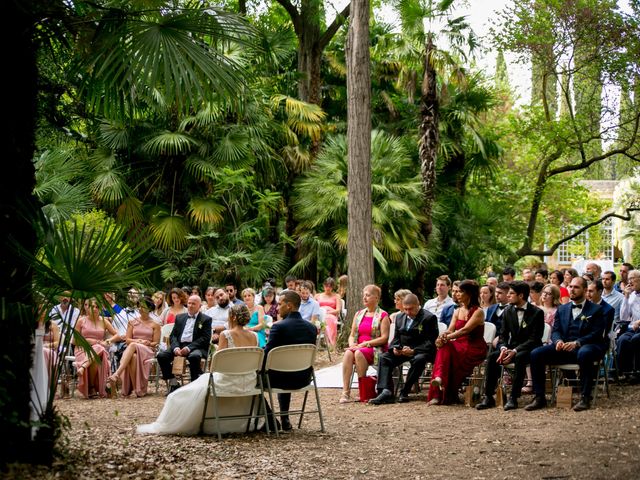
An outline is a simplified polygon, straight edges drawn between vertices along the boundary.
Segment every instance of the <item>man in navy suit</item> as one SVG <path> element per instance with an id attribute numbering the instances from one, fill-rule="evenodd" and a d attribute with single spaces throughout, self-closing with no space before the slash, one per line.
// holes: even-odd
<path id="1" fill-rule="evenodd" d="M 157 354 L 157 360 L 162 372 L 163 379 L 168 380 L 170 387 L 169 394 L 178 388 L 178 383 L 172 372 L 172 364 L 175 356 L 187 357 L 190 369 L 191 381 L 196 380 L 202 373 L 200 364 L 202 358 L 207 358 L 211 335 L 211 318 L 200 312 L 201 300 L 199 296 L 193 295 L 188 298 L 187 308 L 188 313 L 176 315 L 175 324 L 170 336 L 170 348 Z"/>
<path id="2" fill-rule="evenodd" d="M 602 306 L 602 313 L 605 320 L 605 342 L 610 342 L 609 337 L 613 324 L 615 316 L 615 309 L 604 300 L 602 296 L 603 295 L 604 287 L 602 280 L 599 279 L 592 282 L 589 282 L 586 295 L 588 300 L 597 305 Z"/>
<path id="3" fill-rule="evenodd" d="M 495 295 L 497 303 L 490 305 L 487 311 L 485 321 L 492 323 L 496 326 L 497 333 L 500 334 L 502 327 L 502 320 L 504 311 L 509 304 L 508 295 L 509 295 L 510 285 L 508 282 L 500 282 L 495 289 Z M 498 337 L 496 337 L 496 345 L 497 343 Z"/>
<path id="4" fill-rule="evenodd" d="M 268 342 L 265 347 L 265 363 L 270 350 L 280 346 L 298 344 L 316 344 L 317 330 L 316 326 L 303 319 L 298 310 L 301 302 L 301 297 L 294 291 L 287 290 L 282 293 L 278 301 L 280 315 L 282 320 L 275 322 L 270 331 Z M 288 373 L 273 371 L 269 371 L 269 380 L 271 387 L 287 389 L 294 389 L 301 388 L 309 384 L 312 371 L 310 367 L 308 371 Z M 277 395 L 281 413 L 288 412 L 290 404 L 291 395 L 287 393 Z M 284 414 L 281 418 L 283 430 L 292 430 L 288 415 Z"/>
<path id="5" fill-rule="evenodd" d="M 595 372 L 594 363 L 603 357 L 607 349 L 607 344 L 605 340 L 606 320 L 603 314 L 603 308 L 586 299 L 587 281 L 581 277 L 575 277 L 571 282 L 569 289 L 571 302 L 558 307 L 555 317 L 551 339 L 553 343 L 535 349 L 531 354 L 531 367 L 535 399 L 524 409 L 530 411 L 546 407 L 545 390 L 545 366 L 551 364 L 577 363 L 580 369 L 581 401 L 574 407 L 574 411 L 581 411 L 589 409 L 591 405 L 591 394 Z"/>

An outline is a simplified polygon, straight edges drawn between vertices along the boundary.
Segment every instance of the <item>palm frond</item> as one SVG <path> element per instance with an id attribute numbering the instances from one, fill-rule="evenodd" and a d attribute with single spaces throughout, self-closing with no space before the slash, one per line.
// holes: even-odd
<path id="1" fill-rule="evenodd" d="M 153 156 L 174 155 L 185 155 L 189 153 L 193 146 L 197 145 L 196 140 L 190 136 L 184 133 L 167 131 L 166 130 L 155 135 L 144 143 L 143 147 L 143 151 Z"/>
<path id="2" fill-rule="evenodd" d="M 222 211 L 223 212 L 225 208 L 215 201 L 216 200 L 201 198 L 192 198 L 189 204 L 189 215 L 192 221 L 197 227 L 201 227 L 206 224 L 216 225 L 223 221 Z"/>
<path id="3" fill-rule="evenodd" d="M 187 243 L 187 235 L 189 231 L 183 216 L 178 215 L 158 214 L 152 218 L 149 224 L 149 229 L 152 240 L 157 247 L 161 249 L 178 249 L 184 247 Z"/>

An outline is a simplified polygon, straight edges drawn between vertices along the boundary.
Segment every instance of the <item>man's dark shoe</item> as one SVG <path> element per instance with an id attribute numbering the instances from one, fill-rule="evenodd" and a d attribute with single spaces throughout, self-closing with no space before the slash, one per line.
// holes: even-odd
<path id="1" fill-rule="evenodd" d="M 406 403 L 410 401 L 408 394 L 401 392 L 399 396 L 398 401 L 400 403 Z"/>
<path id="2" fill-rule="evenodd" d="M 389 404 L 394 403 L 395 400 L 393 394 L 386 391 L 384 391 L 381 393 L 376 397 L 368 401 L 368 404 L 376 405 L 385 404 Z"/>
<path id="3" fill-rule="evenodd" d="M 505 405 L 503 407 L 505 411 L 514 410 L 518 408 L 518 406 L 517 399 L 509 399 Z"/>
<path id="4" fill-rule="evenodd" d="M 527 411 L 532 411 L 541 409 L 546 408 L 546 400 L 544 397 L 540 397 L 536 396 L 534 400 L 523 408 Z"/>
<path id="5" fill-rule="evenodd" d="M 293 427 L 292 426 L 290 421 L 289 418 L 283 418 L 285 417 L 281 418 L 281 426 L 283 431 L 291 431 Z"/>
<path id="6" fill-rule="evenodd" d="M 583 397 L 584 398 L 581 398 L 580 402 L 576 404 L 573 408 L 573 410 L 577 412 L 587 410 L 591 408 L 591 399 Z"/>
<path id="7" fill-rule="evenodd" d="M 476 409 L 479 410 L 483 410 L 491 408 L 494 408 L 496 405 L 495 401 L 493 397 L 494 396 L 485 396 L 485 398 L 481 402 L 476 405 Z"/>
<path id="8" fill-rule="evenodd" d="M 178 384 L 174 384 L 176 385 L 171 385 L 170 384 L 169 389 L 166 395 L 167 396 L 174 392 L 180 388 L 180 385 Z"/>

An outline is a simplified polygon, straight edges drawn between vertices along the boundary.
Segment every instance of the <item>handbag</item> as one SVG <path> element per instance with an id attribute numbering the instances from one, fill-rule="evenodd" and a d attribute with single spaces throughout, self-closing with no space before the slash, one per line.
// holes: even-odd
<path id="1" fill-rule="evenodd" d="M 376 387 L 377 381 L 377 377 L 373 376 L 362 376 L 364 377 L 359 377 L 358 382 L 359 392 L 360 398 L 359 402 L 366 402 L 370 399 L 375 398 L 377 395 Z"/>

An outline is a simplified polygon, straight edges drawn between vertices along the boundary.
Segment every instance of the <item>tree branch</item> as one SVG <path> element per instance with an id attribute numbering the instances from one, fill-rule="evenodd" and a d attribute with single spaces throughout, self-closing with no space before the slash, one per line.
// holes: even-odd
<path id="1" fill-rule="evenodd" d="M 333 37 L 341 26 L 345 23 L 350 14 L 351 3 L 349 3 L 336 17 L 332 23 L 322 35 L 319 40 L 319 50 L 323 51 Z"/>
<path id="2" fill-rule="evenodd" d="M 295 29 L 296 33 L 299 34 L 300 26 L 300 15 L 296 7 L 288 0 L 276 0 L 287 12 L 291 18 Z"/>
<path id="3" fill-rule="evenodd" d="M 608 213 L 604 215 L 597 220 L 591 222 L 555 243 L 547 250 L 520 249 L 517 253 L 521 256 L 531 255 L 538 256 L 550 256 L 564 243 L 578 236 L 590 228 L 598 225 L 610 218 L 617 218 L 626 221 L 631 221 L 631 212 L 640 211 L 640 206 L 633 205 L 626 209 L 626 215 L 613 212 Z"/>

